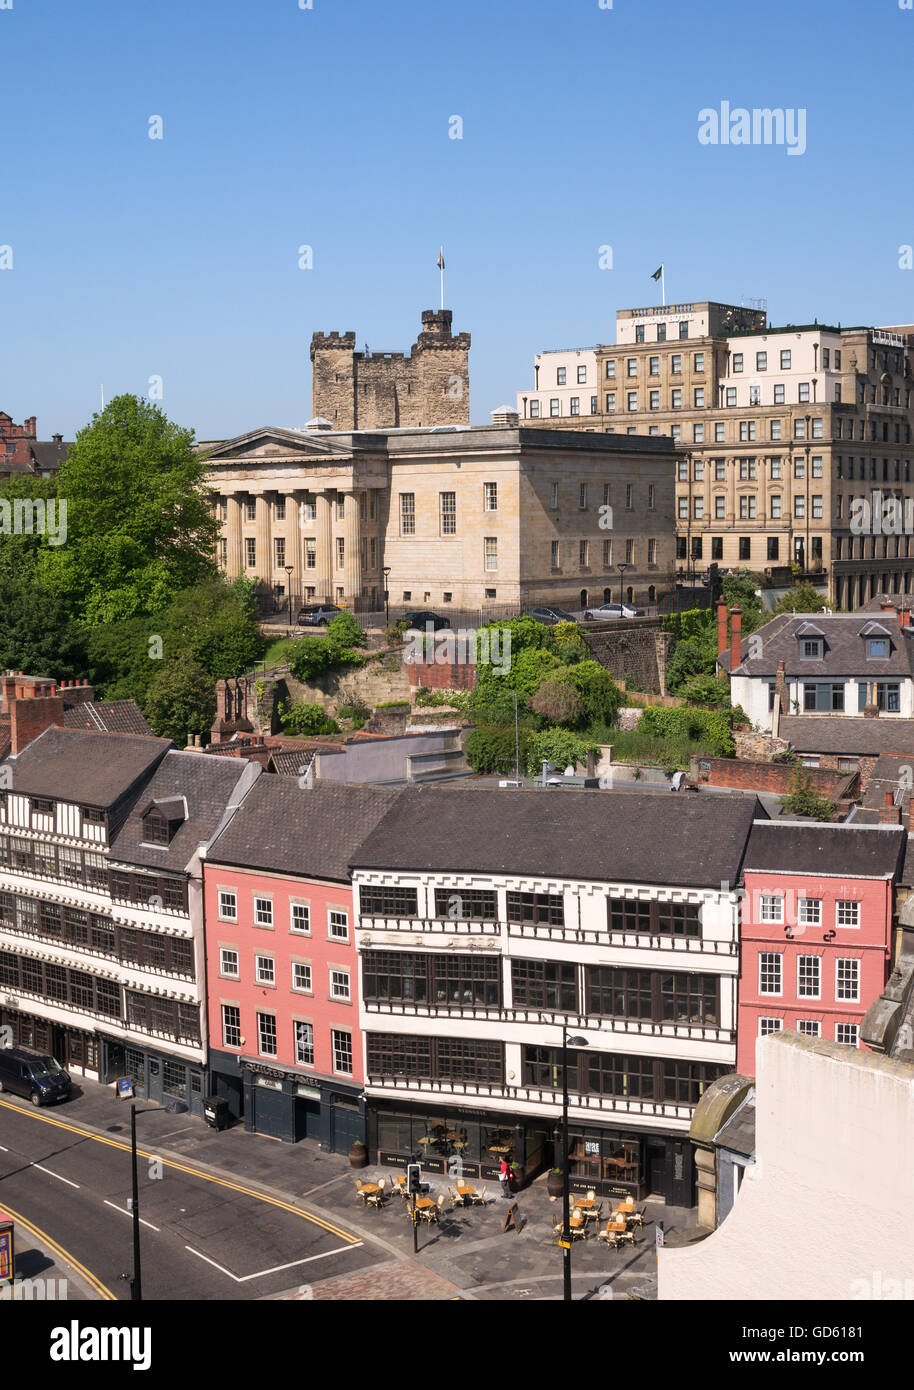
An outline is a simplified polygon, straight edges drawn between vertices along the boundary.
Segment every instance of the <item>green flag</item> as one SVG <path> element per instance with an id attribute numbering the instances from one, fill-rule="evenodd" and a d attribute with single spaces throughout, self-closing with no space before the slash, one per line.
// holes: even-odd
<path id="1" fill-rule="evenodd" d="M 663 266 L 662 265 L 652 274 L 651 278 L 655 281 L 661 278 L 663 270 Z"/>

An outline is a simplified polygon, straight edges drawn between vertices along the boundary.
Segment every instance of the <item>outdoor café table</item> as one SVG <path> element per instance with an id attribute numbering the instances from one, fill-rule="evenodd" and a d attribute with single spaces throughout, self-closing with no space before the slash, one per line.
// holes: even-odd
<path id="1" fill-rule="evenodd" d="M 580 1209 L 591 1208 L 597 1204 L 587 1197 L 587 1196 L 576 1198 L 575 1207 Z"/>
<path id="2" fill-rule="evenodd" d="M 459 1180 L 457 1183 L 457 1191 L 459 1195 L 472 1197 L 476 1195 L 476 1190 L 474 1186 Z"/>
<path id="3" fill-rule="evenodd" d="M 618 1214 L 631 1214 L 635 1209 L 635 1203 L 631 1200 L 627 1200 L 616 1204 L 614 1211 Z"/>
<path id="4" fill-rule="evenodd" d="M 378 1184 L 374 1183 L 362 1183 L 359 1188 L 359 1192 L 364 1195 L 373 1194 L 377 1193 L 380 1189 Z"/>
<path id="5" fill-rule="evenodd" d="M 417 1197 L 415 1201 L 416 1210 L 421 1210 L 436 1206 L 435 1200 L 429 1197 Z"/>

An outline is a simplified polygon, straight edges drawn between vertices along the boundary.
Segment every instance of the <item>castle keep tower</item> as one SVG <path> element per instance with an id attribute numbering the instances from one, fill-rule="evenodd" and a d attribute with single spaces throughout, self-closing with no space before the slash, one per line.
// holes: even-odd
<path id="1" fill-rule="evenodd" d="M 330 420 L 336 430 L 469 424 L 469 378 L 468 371 L 469 333 L 452 334 L 452 310 L 422 311 L 422 330 L 410 353 L 355 352 L 355 332 L 313 333 L 310 352 L 313 369 L 312 415 Z"/>

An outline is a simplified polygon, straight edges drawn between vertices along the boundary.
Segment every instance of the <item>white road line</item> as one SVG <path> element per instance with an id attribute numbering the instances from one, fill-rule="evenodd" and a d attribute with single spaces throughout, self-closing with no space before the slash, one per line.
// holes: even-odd
<path id="1" fill-rule="evenodd" d="M 132 1217 L 132 1213 L 128 1209 L 119 1207 L 115 1203 L 111 1202 L 107 1199 L 104 1199 L 104 1204 L 128 1216 Z M 139 1223 L 159 1233 L 161 1229 L 154 1225 L 140 1216 Z"/>
<path id="2" fill-rule="evenodd" d="M 57 1174 L 37 1163 L 32 1163 L 32 1167 L 73 1187 L 78 1189 L 80 1185 Z"/>
<path id="3" fill-rule="evenodd" d="M 188 1245 L 184 1246 L 187 1251 L 194 1254 L 237 1283 L 241 1283 L 296 1267 L 300 1265 L 358 1248 L 364 1244 L 361 1240 L 352 1244 L 308 1257 L 299 1260 L 244 1276 L 237 1276 L 207 1256 Z"/>

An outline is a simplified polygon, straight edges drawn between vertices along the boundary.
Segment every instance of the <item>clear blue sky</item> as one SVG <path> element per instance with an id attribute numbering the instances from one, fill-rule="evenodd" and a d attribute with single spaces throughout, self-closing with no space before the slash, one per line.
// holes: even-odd
<path id="1" fill-rule="evenodd" d="M 650 273 L 665 262 L 667 300 L 767 298 L 772 321 L 908 322 L 914 319 L 914 272 L 899 270 L 897 247 L 914 241 L 914 202 L 908 153 L 914 14 L 891 0 L 770 0 L 762 6 L 711 0 L 615 0 L 611 10 L 587 0 L 318 0 L 308 12 L 290 0 L 15 0 L 0 16 L 2 74 L 0 244 L 13 246 L 14 269 L 0 272 L 0 406 L 18 420 L 37 413 L 40 437 L 73 433 L 98 407 L 99 389 L 144 393 L 153 374 L 164 378 L 164 409 L 203 438 L 227 436 L 265 424 L 301 425 L 311 414 L 309 344 L 313 330 L 351 329 L 374 349 L 406 350 L 416 337 L 421 309 L 438 305 L 437 247 L 445 243 L 448 301 L 456 328 L 470 330 L 472 417 L 476 423 L 531 380 L 533 352 L 613 340 L 615 308 L 657 302 Z M 698 111 L 728 100 L 733 106 L 807 108 L 807 153 L 793 158 L 784 148 L 704 147 L 697 142 Z M 298 245 L 313 246 L 314 270 L 297 269 Z M 612 245 L 614 269 L 598 270 L 598 247 Z M 164 140 L 146 136 L 151 115 L 164 118 Z M 448 139 L 450 116 L 463 117 L 463 140 Z"/>

